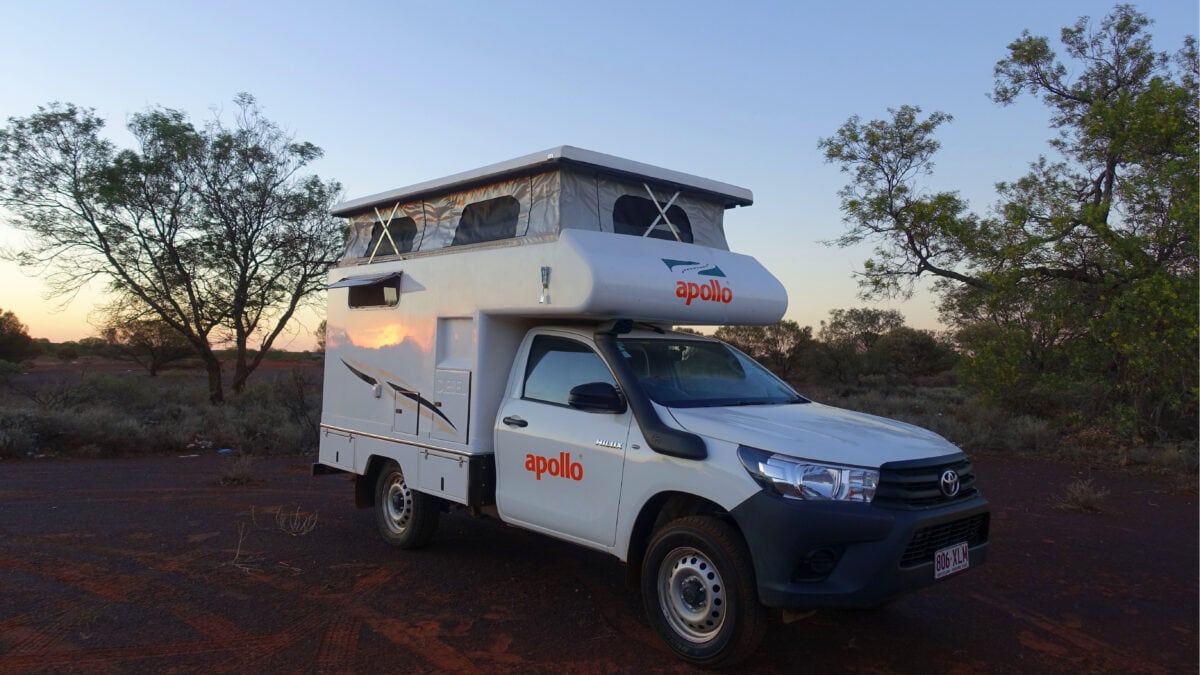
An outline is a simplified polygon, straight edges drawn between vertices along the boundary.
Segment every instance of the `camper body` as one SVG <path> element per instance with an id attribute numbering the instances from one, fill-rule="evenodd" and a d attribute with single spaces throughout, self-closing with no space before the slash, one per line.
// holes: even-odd
<path id="1" fill-rule="evenodd" d="M 765 608 L 867 607 L 981 563 L 986 555 L 989 512 L 963 453 L 941 437 L 917 427 L 810 402 L 741 353 L 714 339 L 668 330 L 671 325 L 767 324 L 780 320 L 788 302 L 782 284 L 753 258 L 726 250 L 722 221 L 724 209 L 751 203 L 751 195 L 740 188 L 575 148 L 565 147 L 346 204 L 334 212 L 350 219 L 351 240 L 344 260 L 330 275 L 319 473 L 344 471 L 356 475 L 356 503 L 374 508 L 381 535 L 408 549 L 428 543 L 441 511 L 456 507 L 612 554 L 639 577 L 650 620 L 670 647 L 689 661 L 710 665 L 734 662 L 753 651 L 765 627 Z"/>

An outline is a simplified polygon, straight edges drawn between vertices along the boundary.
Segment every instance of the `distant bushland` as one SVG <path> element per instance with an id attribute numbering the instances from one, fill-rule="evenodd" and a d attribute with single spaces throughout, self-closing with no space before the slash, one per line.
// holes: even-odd
<path id="1" fill-rule="evenodd" d="M 86 364 L 74 369 L 56 369 L 45 372 L 5 373 L 0 391 L 0 458 L 134 456 L 160 454 L 212 454 L 224 449 L 246 455 L 288 455 L 316 453 L 320 415 L 321 371 L 314 361 L 288 368 L 280 368 L 251 382 L 244 391 L 228 398 L 222 406 L 210 405 L 205 371 L 199 368 L 167 370 L 158 378 L 138 369 L 121 372 L 88 372 Z"/>

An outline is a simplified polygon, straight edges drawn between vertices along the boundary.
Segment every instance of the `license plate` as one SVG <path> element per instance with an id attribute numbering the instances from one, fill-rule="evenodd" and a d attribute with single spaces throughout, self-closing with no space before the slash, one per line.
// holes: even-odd
<path id="1" fill-rule="evenodd" d="M 969 550 L 967 541 L 936 551 L 934 559 L 934 576 L 936 580 L 969 568 Z"/>

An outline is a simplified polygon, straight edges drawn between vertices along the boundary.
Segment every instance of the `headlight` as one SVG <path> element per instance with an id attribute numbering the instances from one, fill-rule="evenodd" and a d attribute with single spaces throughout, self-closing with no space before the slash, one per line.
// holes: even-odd
<path id="1" fill-rule="evenodd" d="M 739 446 L 738 455 L 743 465 L 755 480 L 764 486 L 785 497 L 803 500 L 832 500 L 870 503 L 874 497 L 879 477 L 877 470 L 812 462 L 783 455 L 775 454 L 744 446 Z"/>

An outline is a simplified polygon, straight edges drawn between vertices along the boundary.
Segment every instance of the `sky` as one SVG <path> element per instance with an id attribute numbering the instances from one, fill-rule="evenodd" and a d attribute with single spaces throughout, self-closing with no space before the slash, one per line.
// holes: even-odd
<path id="1" fill-rule="evenodd" d="M 198 123 L 231 109 L 238 91 L 254 95 L 268 118 L 325 151 L 310 170 L 343 183 L 347 199 L 380 192 L 562 145 L 573 145 L 750 188 L 756 204 L 726 212 L 725 228 L 731 249 L 756 257 L 782 281 L 789 292 L 788 318 L 817 329 L 831 309 L 870 306 L 899 310 L 915 328 L 939 329 L 934 296 L 922 290 L 908 301 L 867 302 L 859 298 L 854 274 L 870 254 L 869 245 L 845 249 L 823 245 L 845 231 L 837 194 L 847 177 L 822 159 L 817 140 L 831 136 L 853 114 L 867 120 L 887 117 L 887 109 L 909 104 L 955 116 L 936 136 L 942 144 L 928 190 L 958 190 L 976 213 L 986 214 L 995 201 L 994 183 L 1019 177 L 1039 154 L 1050 154 L 1046 109 L 1030 97 L 1004 108 L 989 101 L 994 66 L 1024 29 L 1058 43 L 1059 30 L 1086 15 L 1098 22 L 1114 4 L 1081 0 L 944 0 L 815 2 L 618 0 L 604 2 L 496 1 L 289 2 L 225 1 L 74 2 L 17 0 L 0 12 L 5 29 L 0 44 L 0 119 L 25 116 L 53 100 L 91 107 L 108 122 L 104 133 L 121 148 L 132 144 L 124 126 L 130 115 L 155 105 L 184 110 Z M 100 288 L 83 288 L 68 305 L 46 297 L 42 280 L 0 260 L 0 309 L 13 311 L 34 336 L 59 342 L 94 335 Z M 1159 0 L 1134 4 L 1151 19 L 1156 49 L 1175 52 L 1200 21 L 1196 0 Z M 277 346 L 307 350 L 319 315 L 302 316 Z M 23 236 L 0 222 L 0 245 L 19 248 Z"/>

